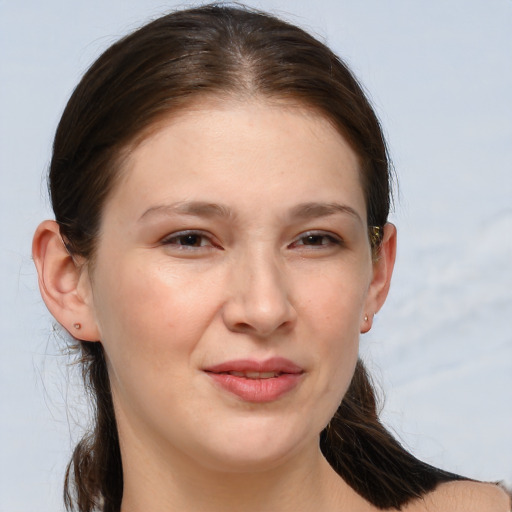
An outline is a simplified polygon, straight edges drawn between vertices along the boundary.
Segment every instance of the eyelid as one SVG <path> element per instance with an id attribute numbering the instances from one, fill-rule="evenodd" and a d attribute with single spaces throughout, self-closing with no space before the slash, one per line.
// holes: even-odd
<path id="1" fill-rule="evenodd" d="M 174 247 L 180 250 L 197 250 L 207 248 L 215 248 L 224 250 L 224 248 L 219 244 L 211 233 L 198 229 L 187 229 L 181 231 L 173 232 L 161 238 L 160 243 L 161 245 Z M 345 245 L 344 239 L 339 235 L 330 231 L 320 230 L 308 230 L 297 235 L 287 247 L 299 246 L 305 248 L 315 250 L 328 248 L 333 246 L 341 246 Z M 199 246 L 189 245 L 182 245 L 178 243 L 172 243 L 180 238 L 188 236 L 190 235 L 201 237 L 208 242 Z M 298 243 L 310 236 L 319 237 L 328 239 L 329 243 L 323 243 L 319 245 Z"/>
<path id="2" fill-rule="evenodd" d="M 180 231 L 171 233 L 163 237 L 160 241 L 160 245 L 174 246 L 179 248 L 179 250 L 196 250 L 201 249 L 206 247 L 210 248 L 214 248 L 223 249 L 220 245 L 214 241 L 214 238 L 212 234 L 198 229 L 188 229 Z M 194 235 L 206 239 L 209 243 L 204 245 L 196 246 L 191 246 L 175 244 L 170 242 L 189 235 Z"/>
<path id="3" fill-rule="evenodd" d="M 301 247 L 319 248 L 332 246 L 332 244 L 340 246 L 343 246 L 345 243 L 342 237 L 332 232 L 323 230 L 308 230 L 296 236 L 295 238 L 289 246 L 291 246 L 295 244 L 299 241 L 309 236 L 315 236 L 324 237 L 330 239 L 331 243 L 329 244 L 322 244 L 318 246 L 312 245 L 301 244 Z"/>

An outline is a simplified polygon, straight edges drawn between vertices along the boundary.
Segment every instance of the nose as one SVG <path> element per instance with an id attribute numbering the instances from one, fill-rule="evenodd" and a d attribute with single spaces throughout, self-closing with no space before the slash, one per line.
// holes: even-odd
<path id="1" fill-rule="evenodd" d="M 295 324 L 297 315 L 290 299 L 290 292 L 285 273 L 279 266 L 274 258 L 262 254 L 249 258 L 239 258 L 231 268 L 228 279 L 228 298 L 223 307 L 223 320 L 228 329 L 234 332 L 240 332 L 263 338 L 268 337 L 277 332 L 283 333 L 289 331 Z"/>

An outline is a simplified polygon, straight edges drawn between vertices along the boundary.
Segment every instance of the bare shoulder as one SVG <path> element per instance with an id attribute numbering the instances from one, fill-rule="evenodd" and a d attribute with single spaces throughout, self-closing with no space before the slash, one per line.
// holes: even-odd
<path id="1" fill-rule="evenodd" d="M 402 512 L 512 512 L 511 497 L 501 488 L 496 484 L 465 481 L 455 481 L 446 483 L 440 485 L 423 499 L 412 503 Z"/>

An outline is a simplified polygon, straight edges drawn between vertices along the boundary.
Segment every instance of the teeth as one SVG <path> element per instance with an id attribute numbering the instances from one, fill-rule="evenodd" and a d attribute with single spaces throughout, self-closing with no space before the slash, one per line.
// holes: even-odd
<path id="1" fill-rule="evenodd" d="M 277 377 L 280 373 L 278 372 L 244 372 L 230 371 L 229 374 L 234 376 L 247 378 L 252 379 L 265 379 Z"/>

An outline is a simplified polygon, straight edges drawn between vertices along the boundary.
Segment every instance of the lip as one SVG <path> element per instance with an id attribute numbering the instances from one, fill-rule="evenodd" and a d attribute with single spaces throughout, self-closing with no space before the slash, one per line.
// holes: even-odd
<path id="1" fill-rule="evenodd" d="M 275 401 L 295 388 L 301 380 L 305 370 L 286 358 L 275 357 L 262 361 L 248 359 L 227 361 L 204 369 L 205 373 L 220 387 L 226 391 L 237 396 L 246 402 L 261 403 Z M 250 372 L 267 373 L 277 373 L 275 377 L 259 378 L 249 378 L 242 376 L 232 375 L 228 372 L 246 373 Z"/>

